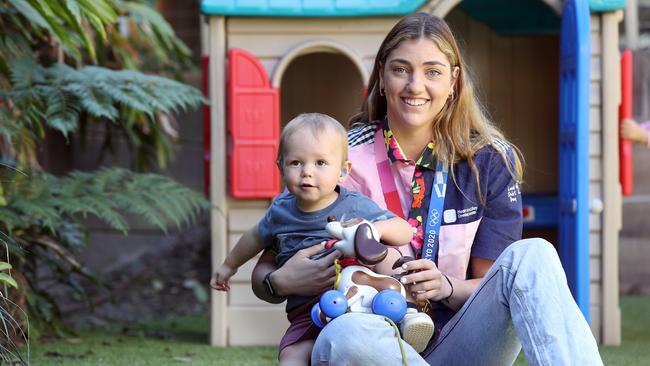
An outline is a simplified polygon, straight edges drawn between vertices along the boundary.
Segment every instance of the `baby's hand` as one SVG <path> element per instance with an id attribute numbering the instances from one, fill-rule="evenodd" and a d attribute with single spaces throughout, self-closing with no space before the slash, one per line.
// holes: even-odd
<path id="1" fill-rule="evenodd" d="M 211 280 L 210 285 L 213 289 L 221 291 L 229 291 L 230 287 L 228 283 L 229 279 L 237 272 L 237 268 L 232 268 L 225 263 L 218 267 L 213 276 Z"/>

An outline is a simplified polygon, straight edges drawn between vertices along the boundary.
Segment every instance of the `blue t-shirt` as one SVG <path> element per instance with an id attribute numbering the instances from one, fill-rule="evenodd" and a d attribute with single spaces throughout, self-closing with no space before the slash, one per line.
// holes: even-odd
<path id="1" fill-rule="evenodd" d="M 392 212 L 382 209 L 373 201 L 358 192 L 350 191 L 338 185 L 337 190 L 339 194 L 335 202 L 323 209 L 311 212 L 305 212 L 299 209 L 294 195 L 289 192 L 284 192 L 275 198 L 265 215 L 258 224 L 258 234 L 261 242 L 266 243 L 277 252 L 276 260 L 279 268 L 298 251 L 331 239 L 330 235 L 325 231 L 328 216 L 333 216 L 340 221 L 344 221 L 355 218 L 363 218 L 371 222 L 389 219 L 395 217 Z M 309 301 L 310 297 L 290 296 L 287 303 L 287 312 L 292 309 Z"/>
<path id="2" fill-rule="evenodd" d="M 522 238 L 522 204 L 519 184 L 509 172 L 508 168 L 513 169 L 514 155 L 512 148 L 505 142 L 495 139 L 492 144 L 484 147 L 477 151 L 474 156 L 475 173 L 467 161 L 460 161 L 453 165 L 453 173 L 448 176 L 441 229 L 439 256 L 439 265 L 444 261 L 465 264 L 450 269 L 457 271 L 452 276 L 460 279 L 471 278 L 469 259 L 473 257 L 495 260 L 508 245 Z M 374 147 L 376 130 L 381 128 L 381 120 L 369 124 L 352 128 L 348 133 L 349 149 L 349 158 L 353 165 L 362 168 L 353 170 L 345 183 L 347 187 L 357 190 L 379 202 L 383 197 L 375 162 Z M 397 162 L 391 165 L 397 185 L 410 186 L 412 175 L 404 173 L 409 167 L 407 163 Z M 440 303 L 433 303 L 436 328 L 441 329 L 455 312 Z M 423 223 L 427 220 L 431 189 L 426 189 L 422 203 Z M 480 178 L 480 197 L 478 192 L 476 177 L 477 173 Z M 442 272 L 451 276 L 446 270 L 450 266 L 440 266 Z M 508 163 L 503 159 L 503 155 L 507 157 Z"/>

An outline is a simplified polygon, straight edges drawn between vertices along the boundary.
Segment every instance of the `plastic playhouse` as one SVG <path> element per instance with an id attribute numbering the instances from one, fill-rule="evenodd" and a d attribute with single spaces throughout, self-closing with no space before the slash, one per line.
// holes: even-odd
<path id="1" fill-rule="evenodd" d="M 522 151 L 526 161 L 524 191 L 524 236 L 542 236 L 557 245 L 573 294 L 600 343 L 620 344 L 620 313 L 618 301 L 618 235 L 621 225 L 621 188 L 619 177 L 618 111 L 621 100 L 621 73 L 618 30 L 625 1 L 549 0 L 429 0 L 203 0 L 201 5 L 205 88 L 211 103 L 205 114 L 206 145 L 205 150 L 206 183 L 212 202 L 212 264 L 219 264 L 240 235 L 260 218 L 272 198 L 281 191 L 280 178 L 274 162 L 282 125 L 300 112 L 327 112 L 344 124 L 360 107 L 376 50 L 386 34 L 401 16 L 420 10 L 445 18 L 458 38 L 487 109 L 503 131 Z M 266 304 L 253 296 L 249 278 L 255 262 L 250 262 L 235 277 L 229 294 L 213 293 L 211 307 L 211 345 L 236 345 L 276 344 L 287 325 L 283 306 Z"/>

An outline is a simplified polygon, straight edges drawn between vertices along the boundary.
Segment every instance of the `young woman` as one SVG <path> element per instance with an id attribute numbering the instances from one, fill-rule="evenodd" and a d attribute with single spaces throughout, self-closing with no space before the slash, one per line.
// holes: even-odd
<path id="1" fill-rule="evenodd" d="M 346 182 L 346 187 L 364 193 L 380 205 L 406 218 L 417 231 L 411 246 L 419 259 L 405 264 L 403 269 L 417 271 L 402 278 L 418 299 L 430 305 L 437 335 L 422 354 L 398 342 L 393 327 L 381 317 L 367 314 L 346 314 L 329 323 L 317 338 L 312 354 L 312 364 L 357 365 L 382 364 L 401 364 L 405 357 L 408 364 L 493 365 L 512 364 L 522 347 L 530 364 L 557 364 L 602 365 L 595 341 L 587 323 L 572 298 L 555 249 L 543 239 L 521 240 L 522 221 L 520 192 L 521 166 L 517 152 L 488 120 L 474 94 L 467 70 L 452 33 L 444 21 L 427 13 L 407 15 L 389 32 L 378 51 L 369 84 L 369 94 L 349 133 L 350 159 L 357 168 Z M 277 271 L 269 255 L 263 255 L 253 275 L 253 289 L 260 298 L 277 303 L 265 287 L 271 287 L 277 297 L 291 294 L 316 295 L 324 288 L 307 283 L 312 275 L 316 284 L 332 283 L 334 254 L 314 262 L 308 258 L 320 250 L 314 247 L 295 256 Z"/>

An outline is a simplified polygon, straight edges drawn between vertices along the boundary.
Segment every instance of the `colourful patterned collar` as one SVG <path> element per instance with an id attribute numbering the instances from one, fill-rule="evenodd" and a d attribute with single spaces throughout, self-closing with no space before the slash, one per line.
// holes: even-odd
<path id="1" fill-rule="evenodd" d="M 413 165 L 413 161 L 406 159 L 402 150 L 394 136 L 386 117 L 383 122 L 383 135 L 386 146 L 388 159 L 391 164 L 396 161 L 402 161 Z M 434 146 L 432 140 L 425 148 L 420 156 L 415 163 L 417 166 L 431 170 L 435 170 L 436 161 L 433 150 Z"/>

